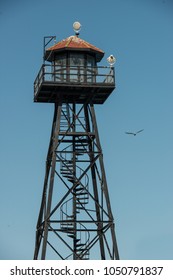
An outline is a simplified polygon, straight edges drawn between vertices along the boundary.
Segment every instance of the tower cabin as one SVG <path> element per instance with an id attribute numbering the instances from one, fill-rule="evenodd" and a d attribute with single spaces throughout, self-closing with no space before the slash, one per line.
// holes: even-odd
<path id="1" fill-rule="evenodd" d="M 79 36 L 77 32 L 76 34 L 65 39 L 57 43 L 45 50 L 44 55 L 44 62 L 34 82 L 34 102 L 58 103 L 60 101 L 63 103 L 75 103 L 82 104 L 86 102 L 91 102 L 94 104 L 103 104 L 115 87 L 115 82 L 114 67 L 110 66 L 98 66 L 97 63 L 100 62 L 104 55 L 104 52 L 100 49 L 78 37 Z"/>

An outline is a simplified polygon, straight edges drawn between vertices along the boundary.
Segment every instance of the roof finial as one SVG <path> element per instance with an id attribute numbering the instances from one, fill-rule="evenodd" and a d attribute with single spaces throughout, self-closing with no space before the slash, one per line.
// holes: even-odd
<path id="1" fill-rule="evenodd" d="M 81 28 L 81 26 L 80 22 L 77 22 L 77 21 L 73 23 L 73 28 L 75 32 L 76 36 L 78 36 Z"/>

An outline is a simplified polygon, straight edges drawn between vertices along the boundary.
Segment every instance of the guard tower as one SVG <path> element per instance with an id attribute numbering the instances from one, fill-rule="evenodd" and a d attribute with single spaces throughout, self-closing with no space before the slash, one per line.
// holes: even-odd
<path id="1" fill-rule="evenodd" d="M 96 65 L 104 57 L 104 52 L 98 48 L 79 38 L 79 31 L 81 26 L 78 21 L 73 24 L 75 35 L 56 43 L 52 47 L 47 47 L 53 42 L 54 36 L 44 37 L 44 61 L 34 83 L 34 102 L 54 103 L 54 114 L 49 146 L 47 155 L 45 175 L 41 205 L 37 225 L 34 259 L 86 260 L 91 259 L 111 260 L 119 259 L 114 224 L 105 172 L 94 107 L 95 104 L 103 104 L 115 88 L 114 67 L 110 64 L 114 62 L 114 56 L 109 57 L 110 66 L 106 67 Z"/>

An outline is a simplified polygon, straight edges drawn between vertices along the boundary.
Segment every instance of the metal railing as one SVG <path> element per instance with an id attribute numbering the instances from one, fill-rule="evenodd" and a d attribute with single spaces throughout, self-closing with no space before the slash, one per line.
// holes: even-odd
<path id="1" fill-rule="evenodd" d="M 68 85 L 72 84 L 81 85 L 88 86 L 86 85 L 94 86 L 98 85 L 103 86 L 114 85 L 115 81 L 114 68 L 112 67 L 105 66 L 93 67 L 71 66 L 61 67 L 57 65 L 43 64 L 35 80 L 34 85 L 34 93 L 37 94 L 41 84 L 44 83 L 52 83 Z"/>

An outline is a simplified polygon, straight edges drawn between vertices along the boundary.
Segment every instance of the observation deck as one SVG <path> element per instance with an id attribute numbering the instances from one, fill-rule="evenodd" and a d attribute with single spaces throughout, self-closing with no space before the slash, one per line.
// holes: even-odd
<path id="1" fill-rule="evenodd" d="M 43 64 L 35 80 L 34 85 L 34 102 L 49 103 L 55 103 L 60 101 L 64 103 L 76 103 L 81 104 L 87 102 L 91 102 L 94 104 L 103 104 L 115 88 L 115 78 L 114 67 L 110 66 L 85 67 L 79 66 L 68 66 L 59 68 L 48 64 Z"/>

